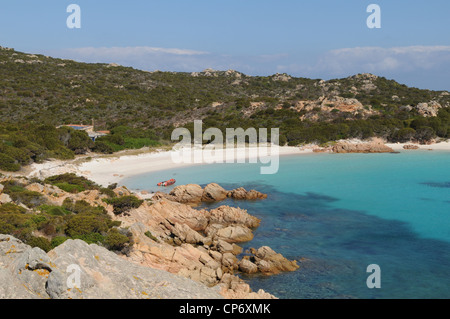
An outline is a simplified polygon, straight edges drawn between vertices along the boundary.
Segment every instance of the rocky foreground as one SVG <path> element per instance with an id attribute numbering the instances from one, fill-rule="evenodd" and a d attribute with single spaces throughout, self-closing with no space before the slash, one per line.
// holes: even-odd
<path id="1" fill-rule="evenodd" d="M 78 193 L 68 193 L 55 186 L 29 182 L 25 179 L 20 180 L 27 190 L 42 194 L 50 205 L 61 205 L 65 199 L 82 200 L 94 206 L 103 206 L 114 221 L 121 221 L 121 227 L 131 232 L 133 244 L 125 251 L 115 253 L 96 245 L 89 245 L 79 240 L 69 240 L 47 253 L 38 248 L 32 248 L 11 236 L 0 235 L 0 298 L 236 298 L 267 299 L 276 297 L 264 291 L 253 292 L 248 284 L 236 275 L 240 272 L 250 274 L 272 275 L 285 271 L 293 271 L 299 268 L 296 261 L 291 261 L 266 246 L 244 252 L 238 244 L 252 240 L 253 230 L 259 226 L 260 220 L 243 209 L 224 205 L 210 210 L 193 208 L 200 202 L 220 201 L 229 198 L 240 200 L 262 200 L 268 195 L 252 190 L 248 191 L 242 188 L 229 191 L 214 183 L 203 188 L 198 185 L 185 185 L 176 187 L 170 194 L 156 193 L 151 200 L 144 200 L 140 206 L 119 215 L 113 214 L 113 207 L 104 201 L 105 195 L 96 190 L 89 190 Z M 68 274 L 66 268 L 72 264 L 80 266 L 82 273 L 82 286 L 78 289 L 66 289 Z M 119 196 L 133 195 L 124 186 L 113 190 Z M 2 203 L 11 202 L 11 198 L 4 196 Z"/>
<path id="2" fill-rule="evenodd" d="M 187 204 L 197 204 L 202 201 L 219 201 L 226 198 L 243 199 L 263 199 L 268 196 L 254 190 L 248 191 L 242 188 L 230 191 L 225 190 L 217 184 L 209 184 L 203 189 L 198 185 L 191 184 L 176 187 L 170 194 L 159 193 L 155 194 L 155 201 L 151 204 L 145 203 L 129 215 L 121 219 L 125 224 L 130 226 L 135 242 L 133 250 L 127 258 L 134 262 L 154 268 L 163 269 L 211 286 L 220 285 L 221 289 L 221 294 L 227 298 L 273 298 L 275 297 L 261 290 L 256 293 L 252 291 L 248 284 L 235 275 L 238 271 L 250 274 L 258 273 L 266 275 L 276 274 L 283 271 L 293 271 L 299 268 L 296 262 L 288 260 L 268 247 L 263 247 L 252 250 L 239 260 L 238 256 L 243 252 L 238 243 L 247 242 L 253 239 L 253 230 L 259 226 L 260 220 L 248 214 L 246 210 L 227 206 L 223 206 L 210 210 L 202 209 L 198 210 Z M 152 239 L 145 235 L 147 230 L 152 234 Z"/>
<path id="3" fill-rule="evenodd" d="M 56 299 L 121 299 L 144 298 L 165 299 L 169 298 L 180 299 L 216 299 L 223 298 L 219 293 L 218 289 L 212 289 L 188 279 L 159 270 L 141 266 L 128 262 L 114 253 L 94 244 L 89 245 L 82 240 L 68 240 L 47 254 L 39 248 L 32 248 L 14 237 L 6 235 L 0 235 L 0 299 L 21 299 L 47 298 Z M 76 283 L 77 267 L 80 271 L 78 284 Z M 73 284 L 73 288 L 68 288 L 68 282 Z"/>

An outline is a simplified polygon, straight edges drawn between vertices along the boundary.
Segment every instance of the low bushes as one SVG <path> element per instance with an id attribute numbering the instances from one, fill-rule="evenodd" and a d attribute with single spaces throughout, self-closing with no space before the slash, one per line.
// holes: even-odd
<path id="1" fill-rule="evenodd" d="M 143 200 L 139 200 L 137 197 L 133 196 L 122 196 L 124 197 L 119 197 L 107 199 L 106 198 L 105 202 L 113 206 L 114 212 L 114 214 L 119 215 L 128 211 L 132 209 L 132 208 L 136 208 L 140 207 L 143 202 Z"/>
<path id="2" fill-rule="evenodd" d="M 27 241 L 27 244 L 33 247 L 38 247 L 45 251 L 46 252 L 50 251 L 53 248 L 50 241 L 44 237 L 32 237 L 31 239 Z"/>
<path id="3" fill-rule="evenodd" d="M 13 235 L 33 247 L 39 247 L 45 251 L 48 251 L 58 246 L 68 239 L 80 239 L 85 241 L 90 244 L 98 244 L 112 250 L 121 250 L 129 246 L 131 240 L 115 228 L 121 225 L 121 221 L 113 221 L 102 206 L 92 206 L 85 201 L 73 201 L 67 198 L 61 206 L 57 206 L 45 204 L 38 206 L 35 211 L 29 211 L 22 207 L 12 203 L 8 203 L 0 206 L 0 233 Z M 8 185 L 8 191 L 12 190 L 17 192 L 22 190 L 21 186 L 14 186 Z"/>
<path id="4" fill-rule="evenodd" d="M 42 205 L 37 208 L 42 212 L 52 216 L 63 216 L 71 214 L 71 212 L 62 207 L 58 206 L 48 205 Z"/>
<path id="5" fill-rule="evenodd" d="M 36 207 L 45 203 L 46 201 L 44 197 L 39 192 L 30 191 L 23 187 L 20 183 L 13 181 L 8 181 L 3 183 L 4 187 L 3 192 L 9 195 L 13 201 L 23 204 L 30 208 Z"/>
<path id="6" fill-rule="evenodd" d="M 105 247 L 106 247 L 111 250 L 115 250 L 120 251 L 127 247 L 130 242 L 130 239 L 125 235 L 120 233 L 118 229 L 112 228 L 108 233 L 104 240 Z"/>
<path id="7" fill-rule="evenodd" d="M 77 176 L 76 174 L 70 173 L 65 174 L 52 176 L 44 180 L 44 183 L 54 185 L 58 187 L 67 192 L 74 193 L 81 192 L 87 190 L 99 189 L 100 187 L 93 182 L 81 176 Z"/>
<path id="8" fill-rule="evenodd" d="M 12 172 L 20 170 L 21 165 L 13 158 L 10 156 L 6 154 L 2 153 L 0 153 L 0 170 L 8 171 L 12 171 Z"/>
<path id="9" fill-rule="evenodd" d="M 108 226 L 104 219 L 94 215 L 86 214 L 81 215 L 77 215 L 72 217 L 68 222 L 66 227 L 65 232 L 69 237 L 75 237 L 79 236 L 88 235 L 92 233 L 100 233 L 108 231 Z"/>

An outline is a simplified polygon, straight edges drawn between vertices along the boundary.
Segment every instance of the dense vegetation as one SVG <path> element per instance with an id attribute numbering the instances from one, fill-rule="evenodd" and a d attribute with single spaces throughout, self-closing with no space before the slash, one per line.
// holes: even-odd
<path id="1" fill-rule="evenodd" d="M 157 145 L 169 141 L 173 128 L 183 126 L 191 129 L 193 120 L 203 119 L 205 128 L 212 127 L 224 128 L 231 127 L 280 128 L 280 142 L 292 145 L 315 142 L 322 143 L 338 139 L 355 138 L 382 137 L 392 142 L 413 140 L 424 142 L 436 137 L 449 138 L 449 117 L 450 93 L 411 88 L 386 78 L 367 75 L 325 81 L 276 75 L 264 77 L 250 76 L 234 71 L 207 71 L 196 74 L 168 72 L 146 72 L 127 67 L 84 63 L 0 49 L 0 159 L 0 170 L 16 171 L 23 165 L 51 158 L 68 159 L 88 151 L 111 153 L 126 149 Z M 362 105 L 362 109 L 352 112 L 342 111 L 329 104 L 331 112 L 326 112 L 320 107 L 304 110 L 294 108 L 299 101 L 329 101 L 337 97 L 353 99 Z M 90 124 L 93 119 L 97 130 L 110 130 L 112 134 L 97 139 L 94 143 L 85 132 L 72 130 L 66 127 L 54 128 L 64 124 Z M 415 107 L 420 103 L 428 103 L 433 101 L 442 105 L 437 117 L 423 117 Z"/>
<path id="2" fill-rule="evenodd" d="M 148 146 L 156 146 L 160 145 L 158 138 L 152 130 L 138 130 L 130 127 L 120 126 L 112 130 L 111 134 L 107 136 L 98 138 L 94 143 L 85 131 L 81 131 L 66 127 L 56 128 L 52 125 L 31 123 L 18 123 L 14 124 L 6 123 L 0 123 L 0 170 L 11 171 L 18 171 L 22 165 L 27 165 L 36 162 L 38 163 L 50 158 L 61 159 L 72 159 L 77 154 L 83 154 L 89 151 L 96 151 L 102 153 L 112 153 L 120 150 L 129 149 L 137 149 Z"/>
<path id="3" fill-rule="evenodd" d="M 67 197 L 61 206 L 57 206 L 50 204 L 41 193 L 28 190 L 17 180 L 3 182 L 3 193 L 8 194 L 14 202 L 0 205 L 0 233 L 13 235 L 33 247 L 39 247 L 46 251 L 50 250 L 61 244 L 68 239 L 80 239 L 90 243 L 96 243 L 112 250 L 122 251 L 131 245 L 131 234 L 125 229 L 119 228 L 121 222 L 113 221 L 102 206 L 94 206 L 83 200 L 75 201 Z M 87 190 L 98 190 L 109 194 L 107 200 L 115 200 L 114 203 L 133 203 L 129 205 L 120 206 L 123 213 L 132 207 L 139 207 L 142 202 L 131 196 L 123 197 L 117 197 L 113 191 L 109 192 L 92 182 L 82 177 L 78 177 L 72 174 L 64 174 L 46 179 L 45 183 L 56 185 L 69 192 L 79 192 Z"/>
<path id="4" fill-rule="evenodd" d="M 375 115 L 365 119 L 354 119 L 338 118 L 325 122 L 320 121 L 316 122 L 299 119 L 294 110 L 282 110 L 276 111 L 269 109 L 257 112 L 249 118 L 238 119 L 226 117 L 219 114 L 206 118 L 203 122 L 203 127 L 218 127 L 224 132 L 226 127 L 259 128 L 280 128 L 280 142 L 283 146 L 286 143 L 293 146 L 306 143 L 316 143 L 320 144 L 341 139 L 347 139 L 351 138 L 366 139 L 374 136 L 381 137 L 391 142 L 407 142 L 411 140 L 423 143 L 438 137 L 446 139 L 450 137 L 450 108 L 442 108 L 436 117 L 407 116 L 401 117 Z M 186 127 L 192 130 L 192 126 Z"/>

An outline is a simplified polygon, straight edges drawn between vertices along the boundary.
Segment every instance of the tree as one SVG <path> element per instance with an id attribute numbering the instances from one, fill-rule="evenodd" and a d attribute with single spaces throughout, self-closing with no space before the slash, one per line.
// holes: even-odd
<path id="1" fill-rule="evenodd" d="M 416 131 L 412 128 L 404 128 L 395 132 L 392 137 L 392 141 L 394 142 L 398 142 L 403 143 L 411 141 L 416 135 Z"/>
<path id="2" fill-rule="evenodd" d="M 430 127 L 421 127 L 416 131 L 415 138 L 421 143 L 425 143 L 430 141 L 436 137 L 436 134 L 434 130 Z"/>

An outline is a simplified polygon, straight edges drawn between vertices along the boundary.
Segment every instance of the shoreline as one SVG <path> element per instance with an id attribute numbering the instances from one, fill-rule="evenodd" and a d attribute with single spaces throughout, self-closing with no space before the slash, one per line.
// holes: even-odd
<path id="1" fill-rule="evenodd" d="M 133 155 L 119 154 L 106 157 L 100 156 L 92 156 L 92 160 L 86 161 L 90 156 L 83 156 L 71 161 L 57 160 L 49 161 L 39 164 L 34 163 L 21 172 L 16 173 L 19 175 L 24 175 L 31 178 L 33 177 L 44 178 L 54 175 L 69 173 L 75 173 L 89 179 L 102 186 L 107 186 L 114 183 L 119 183 L 126 178 L 141 174 L 200 165 L 209 165 L 209 163 L 175 163 L 172 159 L 173 150 L 156 150 Z M 257 148 L 250 147 L 233 149 L 232 159 L 235 164 L 238 161 L 254 159 Z M 285 146 L 279 148 L 279 156 L 290 155 L 313 154 L 313 148 L 305 148 Z M 269 150 L 269 156 L 261 156 L 262 159 L 270 159 L 271 154 Z M 266 162 L 260 165 L 267 166 Z M 261 160 L 257 160 L 259 164 Z"/>
<path id="2" fill-rule="evenodd" d="M 28 172 L 28 177 L 32 177 L 42 173 L 52 175 L 67 172 L 72 172 L 84 176 L 97 183 L 106 186 L 112 183 L 119 182 L 125 178 L 140 174 L 174 168 L 185 167 L 196 165 L 208 165 L 206 164 L 198 164 L 184 163 L 176 164 L 171 161 L 171 151 L 164 150 L 156 151 L 151 151 L 133 155 L 121 153 L 116 156 L 97 156 L 88 161 L 89 155 L 77 157 L 75 160 L 67 161 L 52 161 L 41 164 L 36 164 L 26 168 Z M 288 155 L 293 156 L 312 154 L 317 147 L 313 147 L 309 145 L 302 147 L 280 147 L 279 157 Z M 436 150 L 437 151 L 450 151 L 450 142 L 429 145 L 420 145 L 418 151 Z M 413 152 L 415 150 L 404 150 L 403 145 L 411 145 L 411 143 L 406 143 L 402 144 L 384 144 L 390 147 L 395 151 L 400 151 L 403 153 Z M 237 149 L 236 155 L 234 159 L 244 158 L 249 159 L 249 154 L 244 151 L 249 149 L 247 147 L 242 149 Z M 136 195 L 142 197 L 142 193 L 132 190 L 130 191 Z M 158 268 L 150 263 L 144 267 L 154 268 Z M 139 263 L 140 259 L 136 257 L 136 260 L 129 260 L 135 263 Z M 248 280 L 243 281 L 249 285 Z"/>
<path id="3" fill-rule="evenodd" d="M 201 163 L 175 163 L 172 159 L 173 150 L 161 149 L 154 150 L 135 150 L 131 152 L 122 152 L 110 155 L 89 154 L 77 157 L 73 160 L 51 160 L 40 164 L 34 163 L 27 167 L 16 173 L 6 173 L 12 176 L 25 176 L 29 178 L 36 177 L 41 179 L 54 175 L 69 173 L 74 173 L 85 177 L 105 187 L 111 184 L 118 183 L 127 178 L 141 174 L 200 165 L 209 165 L 205 162 Z M 423 145 L 408 143 L 387 143 L 386 146 L 390 147 L 395 151 L 407 152 L 432 150 L 435 151 L 450 151 L 450 141 L 446 141 L 429 145 Z M 319 148 L 315 145 L 307 145 L 302 147 L 284 146 L 278 147 L 278 156 L 315 154 L 314 150 Z M 255 153 L 256 147 L 234 148 L 232 156 L 234 163 L 244 160 L 247 164 L 250 159 L 255 159 Z M 255 161 L 263 166 L 268 166 L 267 162 L 262 163 L 262 159 L 270 160 L 270 156 L 276 155 L 269 152 L 269 156 L 263 156 Z M 402 147 L 406 145 L 415 145 L 419 148 L 415 150 L 406 150 Z M 354 140 L 349 143 L 355 143 L 358 142 Z"/>

